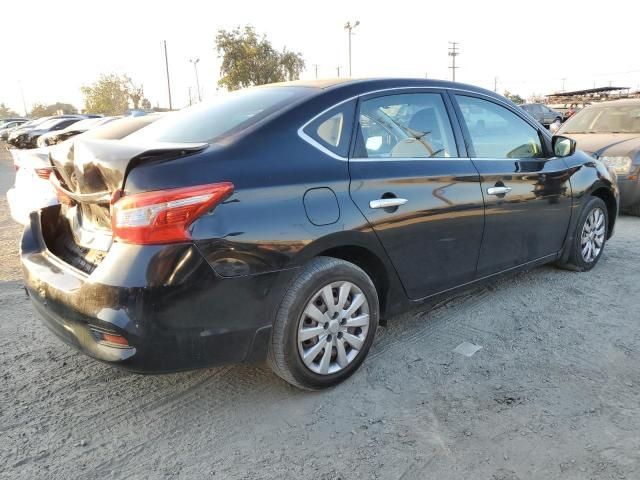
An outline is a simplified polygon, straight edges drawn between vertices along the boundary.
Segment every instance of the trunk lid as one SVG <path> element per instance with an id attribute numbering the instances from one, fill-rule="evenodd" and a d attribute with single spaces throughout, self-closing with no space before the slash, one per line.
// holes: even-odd
<path id="1" fill-rule="evenodd" d="M 158 142 L 151 144 L 139 144 L 120 141 L 97 139 L 85 139 L 66 143 L 51 149 L 49 158 L 54 170 L 51 180 L 62 199 L 61 215 L 67 218 L 75 243 L 81 247 L 107 251 L 111 244 L 111 228 L 110 201 L 114 192 L 123 189 L 128 172 L 137 165 L 154 161 L 166 161 L 201 151 L 207 147 L 208 143 L 172 143 Z"/>

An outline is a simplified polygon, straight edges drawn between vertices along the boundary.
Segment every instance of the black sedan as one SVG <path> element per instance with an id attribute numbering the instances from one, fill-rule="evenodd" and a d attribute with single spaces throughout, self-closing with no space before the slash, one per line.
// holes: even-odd
<path id="1" fill-rule="evenodd" d="M 594 104 L 585 108 L 576 114 L 556 132 L 576 140 L 579 148 L 599 158 L 617 173 L 617 181 L 620 191 L 621 200 L 620 209 L 633 215 L 640 216 L 640 99 L 628 99 L 611 101 Z"/>
<path id="2" fill-rule="evenodd" d="M 77 138 L 74 148 L 60 158 L 53 154 L 54 173 L 51 177 L 62 203 L 31 214 L 20 245 L 26 289 L 48 327 L 65 341 L 94 358 L 140 372 L 165 372 L 224 363 L 268 360 L 275 372 L 287 381 L 306 390 L 332 386 L 350 376 L 365 359 L 379 323 L 418 304 L 431 303 L 502 274 L 551 263 L 583 272 L 595 267 L 615 227 L 619 191 L 605 164 L 577 150 L 569 138 L 554 137 L 513 103 L 492 92 L 462 84 L 424 80 L 380 79 L 283 83 L 239 91 L 168 116 L 118 142 Z"/>

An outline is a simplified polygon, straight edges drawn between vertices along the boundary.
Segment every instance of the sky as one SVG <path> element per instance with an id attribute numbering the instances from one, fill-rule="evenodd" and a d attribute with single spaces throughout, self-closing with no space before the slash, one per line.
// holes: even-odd
<path id="1" fill-rule="evenodd" d="M 32 0 L 3 2 L 0 29 L 2 40 L 0 71 L 0 102 L 23 114 L 22 92 L 28 111 L 34 103 L 65 102 L 82 109 L 83 100 L 80 88 L 95 81 L 102 72 L 126 74 L 143 87 L 153 106 L 168 107 L 167 83 L 162 42 L 167 41 L 173 108 L 189 105 L 189 87 L 195 96 L 195 73 L 190 59 L 199 58 L 198 69 L 203 100 L 216 94 L 220 63 L 214 44 L 216 31 L 249 24 L 269 38 L 275 47 L 301 52 L 308 66 L 301 78 L 314 79 L 316 63 L 319 78 L 336 77 L 338 65 L 342 76 L 348 75 L 348 36 L 343 27 L 347 21 L 360 22 L 352 38 L 352 72 L 354 77 L 387 76 L 451 79 L 449 41 L 461 43 L 455 80 L 480 86 L 503 93 L 507 90 L 525 97 L 559 91 L 612 85 L 640 89 L 640 38 L 637 27 L 638 7 L 635 2 L 581 0 L 533 1 L 524 0 L 444 1 L 326 0 L 322 2 L 248 0 L 223 2 L 186 0 L 177 1 L 111 0 L 105 2 L 65 0 Z"/>

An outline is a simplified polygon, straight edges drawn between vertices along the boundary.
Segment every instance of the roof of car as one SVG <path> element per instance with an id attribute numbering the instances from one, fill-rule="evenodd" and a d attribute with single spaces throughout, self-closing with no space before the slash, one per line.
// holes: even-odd
<path id="1" fill-rule="evenodd" d="M 349 89 L 351 91 L 355 89 L 359 90 L 363 93 L 374 90 L 383 90 L 395 88 L 415 88 L 420 87 L 443 88 L 453 88 L 480 93 L 497 98 L 503 99 L 505 98 L 492 91 L 472 85 L 443 80 L 431 79 L 411 78 L 381 77 L 379 78 L 335 78 L 312 80 L 300 80 L 263 85 L 263 87 L 285 86 L 295 86 L 327 90 Z"/>
<path id="2" fill-rule="evenodd" d="M 640 105 L 640 98 L 636 99 L 619 99 L 606 101 L 602 102 L 593 103 L 590 105 L 596 107 L 599 106 L 636 106 Z"/>

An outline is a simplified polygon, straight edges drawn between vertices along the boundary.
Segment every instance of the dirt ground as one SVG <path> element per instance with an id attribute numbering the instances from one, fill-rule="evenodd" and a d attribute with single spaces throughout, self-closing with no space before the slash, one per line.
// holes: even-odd
<path id="1" fill-rule="evenodd" d="M 22 290 L 16 244 L 21 229 L 10 221 L 4 193 L 12 181 L 12 167 L 4 150 L 0 155 L 0 394 L 0 478 L 49 479 L 89 478 L 340 479 L 481 479 L 500 480 L 533 479 L 640 479 L 640 218 L 622 217 L 599 265 L 591 273 L 573 273 L 546 267 L 508 278 L 456 298 L 431 311 L 415 311 L 393 319 L 380 330 L 369 357 L 354 377 L 335 389 L 311 394 L 290 388 L 265 366 L 230 366 L 162 376 L 141 376 L 125 373 L 78 354 L 52 336 L 39 321 Z M 465 340 L 483 347 L 470 358 L 451 351 Z"/>

